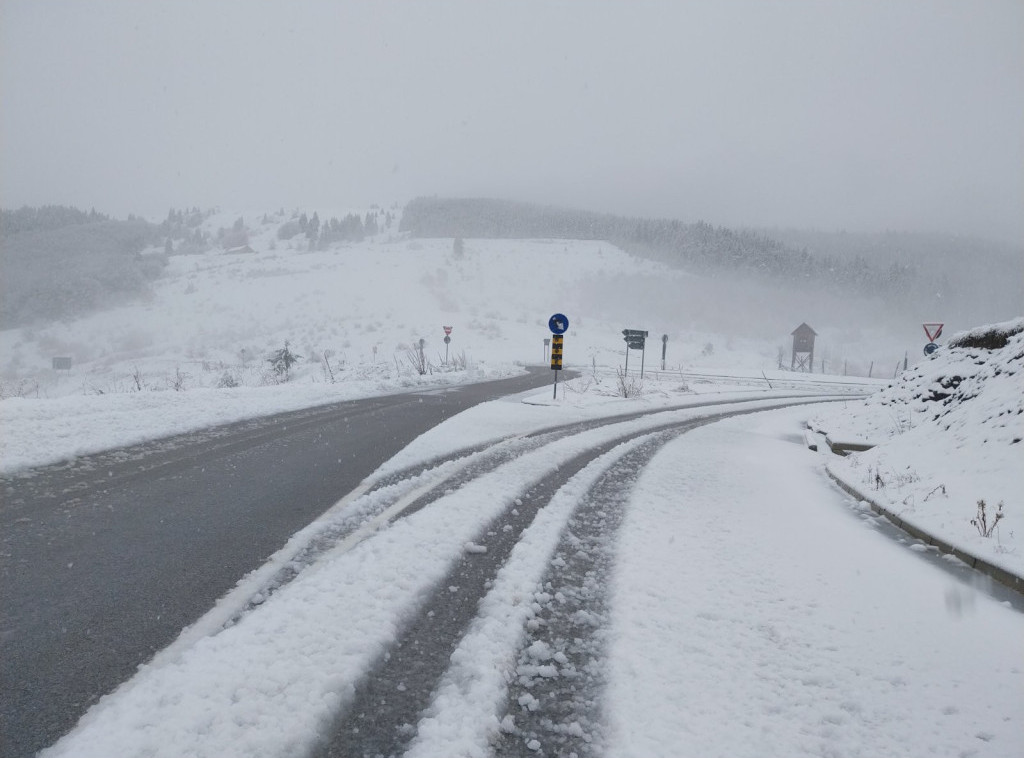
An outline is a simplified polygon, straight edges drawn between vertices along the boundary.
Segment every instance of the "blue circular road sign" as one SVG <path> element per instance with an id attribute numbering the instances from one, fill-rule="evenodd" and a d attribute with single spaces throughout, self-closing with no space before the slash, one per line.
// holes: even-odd
<path id="1" fill-rule="evenodd" d="M 556 313 L 550 317 L 548 325 L 550 330 L 553 334 L 563 334 L 567 331 L 569 324 L 568 318 L 564 314 Z"/>
<path id="2" fill-rule="evenodd" d="M 935 352 L 939 347 L 938 343 L 930 342 L 924 346 L 924 353 L 926 356 L 930 355 Z"/>

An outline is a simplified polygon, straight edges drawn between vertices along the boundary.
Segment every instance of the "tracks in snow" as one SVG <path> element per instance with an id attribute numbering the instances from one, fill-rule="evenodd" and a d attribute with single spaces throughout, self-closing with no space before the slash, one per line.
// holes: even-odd
<path id="1" fill-rule="evenodd" d="M 676 427 L 679 421 L 656 421 L 671 414 L 756 401 L 714 400 L 686 406 L 625 414 L 555 426 L 519 436 L 512 436 L 461 449 L 369 480 L 336 504 L 324 517 L 302 531 L 269 561 L 262 572 L 257 572 L 254 581 L 242 582 L 239 588 L 246 598 L 229 597 L 226 604 L 234 608 L 222 622 L 222 626 L 231 626 L 295 578 L 325 553 L 353 547 L 399 519 L 409 515 L 518 457 L 582 432 L 649 419 L 643 429 L 615 436 L 611 447 L 653 429 Z M 829 400 L 818 395 L 791 396 L 781 405 Z M 713 420 L 745 411 L 716 414 Z"/>
<path id="2" fill-rule="evenodd" d="M 628 420 L 613 419 L 568 426 L 467 451 L 455 459 L 433 462 L 438 481 L 409 470 L 383 481 L 366 494 L 390 492 L 370 520 L 374 528 L 434 504 L 449 493 L 529 451 L 534 451 L 586 430 L 608 427 L 604 441 L 562 461 L 555 470 L 529 483 L 465 548 L 442 581 L 421 597 L 389 647 L 356 686 L 353 699 L 344 707 L 316 752 L 320 757 L 431 755 L 431 734 L 447 740 L 481 694 L 494 702 L 484 703 L 475 728 L 502 755 L 591 755 L 600 745 L 603 637 L 609 599 L 607 593 L 614 541 L 631 488 L 643 467 L 667 441 L 694 428 L 726 417 L 791 405 L 792 401 L 681 418 L 670 414 L 637 414 Z M 538 516 L 562 494 L 564 516 L 550 537 L 551 543 L 534 561 L 530 595 L 513 600 L 504 621 L 520 620 L 517 628 L 503 629 L 506 647 L 497 651 L 493 674 L 499 677 L 485 693 L 472 681 L 481 671 L 453 672 L 459 659 L 480 660 L 467 650 L 493 641 L 482 627 L 481 607 L 510 604 L 502 574 L 518 546 L 536 527 Z M 364 527 L 330 539 L 352 540 Z"/>
<path id="3" fill-rule="evenodd" d="M 838 398 L 791 395 L 717 403 L 560 426 L 466 450 L 364 484 L 289 541 L 288 545 L 114 693 L 52 755 L 100 758 L 109 754 L 220 756 L 243 742 L 264 758 L 302 754 L 423 758 L 448 754 L 581 755 L 599 752 L 604 618 L 612 547 L 633 482 L 658 448 L 674 436 L 724 417 Z M 125 723 L 139 724 L 140 713 L 146 728 L 123 729 Z"/>

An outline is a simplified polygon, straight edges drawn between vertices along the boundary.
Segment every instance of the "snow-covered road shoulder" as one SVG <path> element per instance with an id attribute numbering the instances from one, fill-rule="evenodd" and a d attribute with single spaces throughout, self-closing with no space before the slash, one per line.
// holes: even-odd
<path id="1" fill-rule="evenodd" d="M 879 440 L 873 449 L 828 460 L 829 473 L 909 524 L 1018 577 L 1024 577 L 1024 500 L 1021 496 L 1024 463 L 1024 318 L 955 335 L 946 346 L 900 375 L 892 384 L 868 399 L 822 409 L 811 422 L 812 429 L 837 437 Z"/>

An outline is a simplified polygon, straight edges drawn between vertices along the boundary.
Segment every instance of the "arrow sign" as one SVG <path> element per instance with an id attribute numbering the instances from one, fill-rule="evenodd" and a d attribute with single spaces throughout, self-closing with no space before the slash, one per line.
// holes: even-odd
<path id="1" fill-rule="evenodd" d="M 567 331 L 569 324 L 568 318 L 564 314 L 556 313 L 549 318 L 549 328 L 552 333 L 556 335 L 560 335 Z"/>
<path id="2" fill-rule="evenodd" d="M 622 332 L 625 341 L 629 349 L 645 349 L 645 340 L 648 334 L 648 331 L 625 329 Z"/>
<path id="3" fill-rule="evenodd" d="M 923 327 L 929 342 L 933 342 L 941 336 L 942 331 L 944 324 L 942 323 L 924 323 Z"/>

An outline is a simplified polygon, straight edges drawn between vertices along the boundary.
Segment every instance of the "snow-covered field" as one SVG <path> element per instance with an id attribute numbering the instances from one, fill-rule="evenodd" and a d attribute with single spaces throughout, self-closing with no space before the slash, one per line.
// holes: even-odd
<path id="1" fill-rule="evenodd" d="M 922 545 L 880 535 L 876 518 L 833 485 L 825 467 L 923 526 L 1019 574 L 1024 573 L 1020 333 L 999 351 L 946 350 L 912 367 L 895 382 L 819 376 L 819 392 L 851 397 L 824 410 L 802 407 L 741 417 L 690 432 L 665 446 L 644 469 L 626 502 L 612 581 L 607 654 L 608 712 L 597 743 L 614 756 L 741 755 L 921 755 L 1020 756 L 1024 748 L 1024 615 L 929 566 L 916 555 Z M 548 315 L 559 310 L 570 316 L 565 362 L 582 372 L 552 400 L 550 390 L 484 404 L 427 433 L 383 467 L 382 475 L 471 444 L 567 421 L 730 397 L 763 406 L 766 385 L 811 378 L 777 370 L 777 349 L 788 335 L 731 337 L 651 318 L 609 299 L 620 283 L 640 278 L 672 290 L 686 275 L 642 262 L 598 241 L 467 241 L 464 259 L 452 259 L 452 241 L 388 237 L 316 253 L 290 248 L 268 227 L 251 235 L 253 253 L 174 257 L 152 300 L 77 321 L 0 333 L 5 395 L 0 404 L 0 471 L 13 475 L 27 467 L 217 423 L 356 397 L 498 377 L 541 361 Z M 221 630 L 230 597 L 97 707 L 46 756 L 264 756 L 302 754 L 390 639 L 407 609 L 526 480 L 614 434 L 598 428 L 513 460 L 483 479 L 364 539 L 340 545 L 237 624 Z M 558 534 L 586 490 L 633 442 L 585 467 L 542 511 L 501 570 L 411 746 L 417 756 L 486 755 L 495 735 L 515 729 L 497 707 L 515 670 L 514 654 L 530 616 L 555 600 L 538 587 Z M 624 327 L 669 334 L 668 370 L 660 372 L 660 339 L 650 351 L 643 393 L 627 400 L 615 394 Z M 877 448 L 842 459 L 805 448 L 801 430 L 810 418 L 818 430 L 879 441 Z M 285 383 L 269 369 L 265 356 L 286 342 L 303 358 Z M 971 524 L 979 498 L 1005 515 L 989 538 Z M 413 370 L 409 355 L 422 337 L 432 369 L 423 377 Z M 443 325 L 453 326 L 451 356 L 465 356 L 465 365 L 444 365 Z M 48 366 L 53 355 L 75 356 L 71 373 L 55 376 Z M 536 662 L 559 672 L 559 651 L 537 647 Z M 263 581 L 257 571 L 234 593 L 245 598 Z M 323 520 L 358 504 L 339 495 L 340 503 Z M 921 397 L 939 385 L 954 399 Z M 952 393 L 941 377 L 961 376 Z"/>

